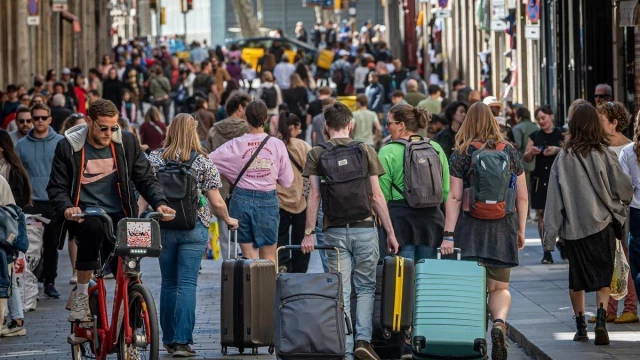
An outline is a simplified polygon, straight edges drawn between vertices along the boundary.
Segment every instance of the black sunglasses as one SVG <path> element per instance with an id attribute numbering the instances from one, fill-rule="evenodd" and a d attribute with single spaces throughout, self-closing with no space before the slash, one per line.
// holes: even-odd
<path id="1" fill-rule="evenodd" d="M 603 98 L 610 97 L 610 95 L 606 94 L 594 94 L 594 98 Z"/>
<path id="2" fill-rule="evenodd" d="M 19 119 L 16 121 L 20 124 L 31 123 L 32 121 L 32 119 Z"/>
<path id="3" fill-rule="evenodd" d="M 33 116 L 32 119 L 32 121 L 45 121 L 50 118 L 49 117 L 49 116 Z"/>
<path id="4" fill-rule="evenodd" d="M 109 126 L 98 126 L 101 132 L 108 132 L 106 131 L 111 130 L 111 132 L 117 132 L 121 129 L 120 128 L 119 126 L 107 127 Z"/>

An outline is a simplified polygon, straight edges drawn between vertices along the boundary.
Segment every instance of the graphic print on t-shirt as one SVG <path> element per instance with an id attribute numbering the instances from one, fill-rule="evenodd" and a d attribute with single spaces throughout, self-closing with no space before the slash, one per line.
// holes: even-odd
<path id="1" fill-rule="evenodd" d="M 113 158 L 109 158 L 107 159 L 91 159 L 87 161 L 84 171 L 82 175 L 81 184 L 84 185 L 93 183 L 102 179 L 110 175 L 115 173 L 116 170 Z"/>
<path id="2" fill-rule="evenodd" d="M 248 168 L 245 176 L 252 178 L 260 178 L 267 177 L 271 175 L 271 167 L 273 163 L 273 160 L 263 157 L 258 154 Z M 249 148 L 243 153 L 242 158 L 244 161 L 248 161 L 259 146 L 261 144 L 262 140 L 261 141 L 251 142 L 248 143 Z M 271 149 L 269 149 L 266 144 L 260 151 L 269 153 L 273 157 L 275 157 Z"/>
<path id="3" fill-rule="evenodd" d="M 122 209 L 117 185 L 118 181 L 116 166 L 110 147 L 98 149 L 87 144 L 84 149 L 85 153 L 85 160 L 84 169 L 81 175 L 80 184 L 80 204 L 87 207 L 100 207 L 110 214 L 117 214 L 121 213 Z"/>

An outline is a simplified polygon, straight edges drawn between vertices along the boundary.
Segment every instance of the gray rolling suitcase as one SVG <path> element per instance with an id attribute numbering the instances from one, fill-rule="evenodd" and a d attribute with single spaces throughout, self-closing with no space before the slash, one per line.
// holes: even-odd
<path id="1" fill-rule="evenodd" d="M 342 359 L 346 353 L 345 340 L 346 335 L 352 333 L 350 322 L 344 311 L 342 281 L 340 273 L 317 273 L 311 274 L 289 273 L 279 273 L 276 278 L 276 289 L 274 309 L 275 346 L 277 357 L 284 360 L 292 360 L 314 358 L 327 360 L 334 359 Z M 283 249 L 292 250 L 300 250 L 301 246 L 293 245 L 278 248 L 278 252 Z M 315 246 L 316 250 L 339 250 L 330 246 Z"/>
<path id="2" fill-rule="evenodd" d="M 273 326 L 273 305 L 275 284 L 274 265 L 270 260 L 257 260 L 241 258 L 236 258 L 223 261 L 221 275 L 221 304 L 220 308 L 221 330 L 220 335 L 223 355 L 228 354 L 228 347 L 236 347 L 242 355 L 245 349 L 251 349 L 252 354 L 257 354 L 258 347 L 269 347 L 269 353 L 273 354 L 274 349 L 273 344 L 274 337 Z M 237 255 L 237 230 L 235 234 Z M 228 238 L 230 243 L 231 237 L 231 231 Z"/>

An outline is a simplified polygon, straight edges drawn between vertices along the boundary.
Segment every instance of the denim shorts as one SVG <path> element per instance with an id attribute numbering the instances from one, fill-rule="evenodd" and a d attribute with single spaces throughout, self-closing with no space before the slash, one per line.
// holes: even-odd
<path id="1" fill-rule="evenodd" d="M 238 235 L 238 243 L 252 243 L 255 248 L 276 244 L 278 239 L 278 230 L 280 218 L 278 198 L 275 190 L 271 191 L 246 190 L 237 187 L 233 192 L 229 208 L 229 213 L 232 218 L 236 218 L 239 222 Z"/>

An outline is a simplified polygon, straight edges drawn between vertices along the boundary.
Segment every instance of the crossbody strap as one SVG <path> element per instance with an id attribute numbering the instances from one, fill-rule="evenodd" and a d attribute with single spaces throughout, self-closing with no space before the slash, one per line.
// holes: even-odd
<path id="1" fill-rule="evenodd" d="M 301 165 L 296 161 L 291 153 L 287 150 L 288 155 L 290 160 L 295 167 L 302 173 L 303 171 L 303 169 Z"/>
<path id="2" fill-rule="evenodd" d="M 243 168 L 234 182 L 231 186 L 229 191 L 229 195 L 231 195 L 234 189 L 245 173 L 250 165 L 251 164 L 268 141 L 270 137 L 268 134 L 266 137 L 261 143 L 251 157 L 247 162 Z"/>

